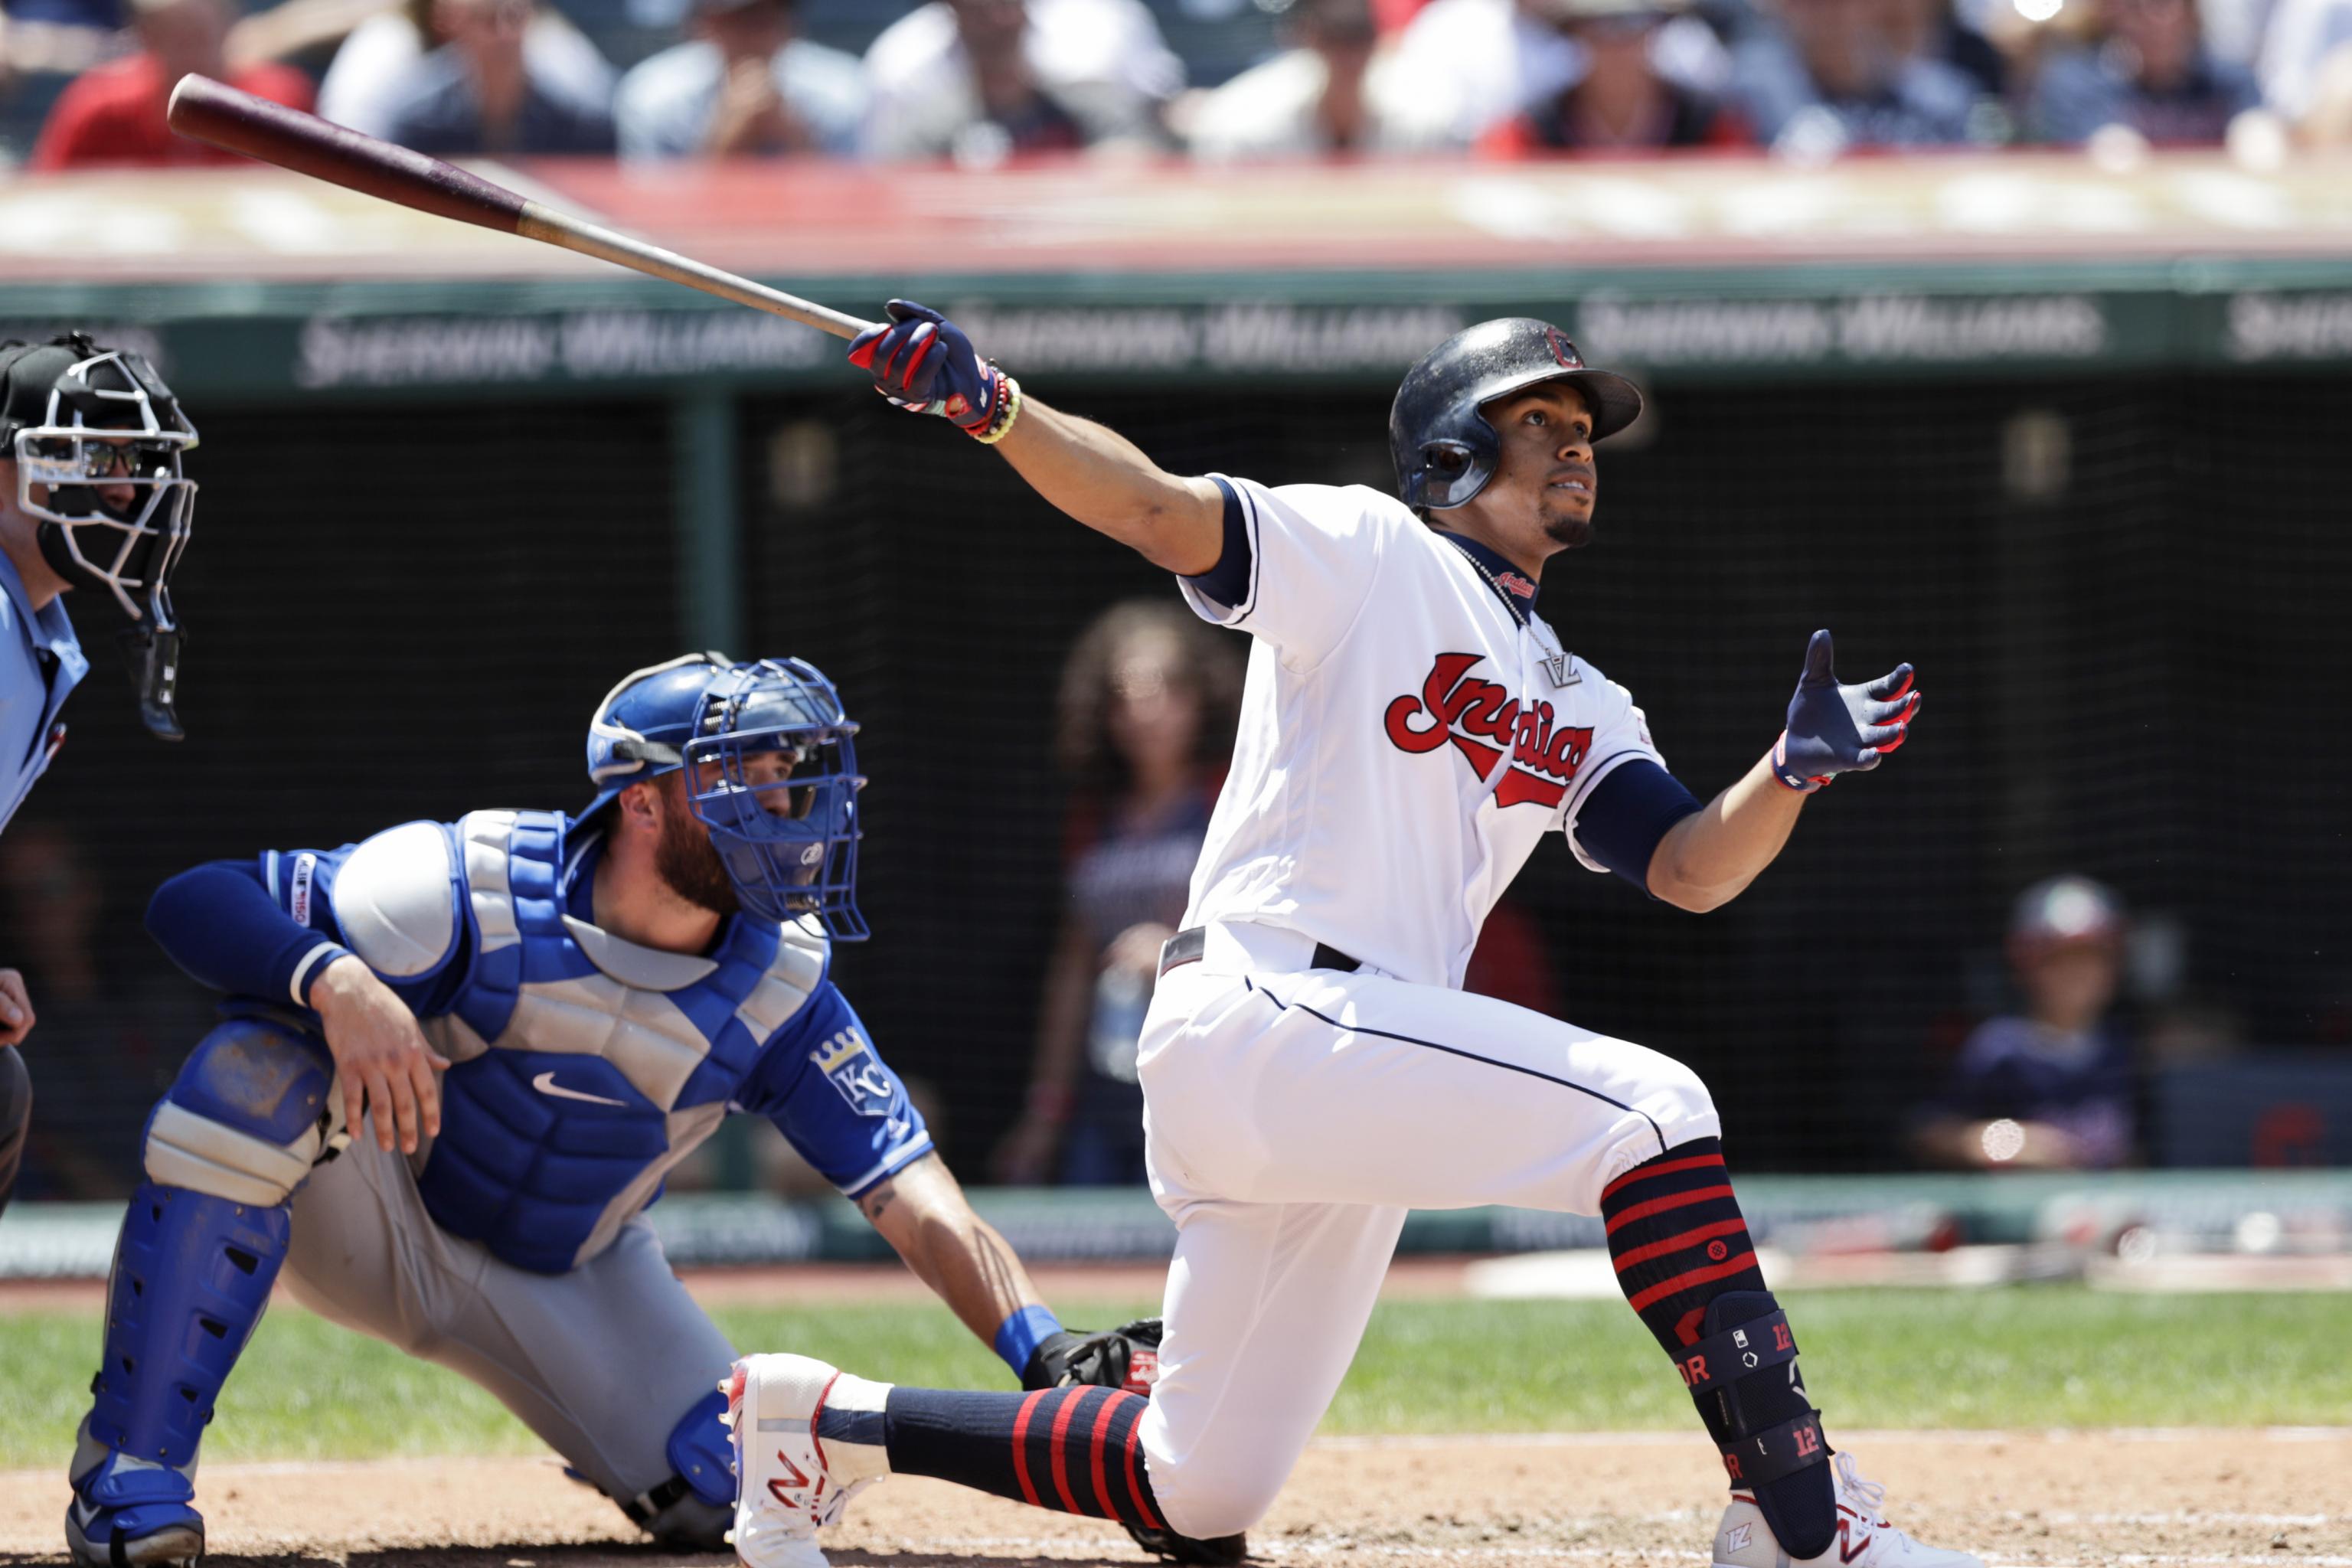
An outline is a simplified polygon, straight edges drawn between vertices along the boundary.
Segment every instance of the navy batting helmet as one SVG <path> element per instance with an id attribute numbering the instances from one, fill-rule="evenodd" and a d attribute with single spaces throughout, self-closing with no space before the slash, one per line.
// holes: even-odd
<path id="1" fill-rule="evenodd" d="M 630 673 L 599 704 L 587 738 L 588 770 L 598 792 L 580 816 L 592 816 L 634 783 L 691 767 L 685 799 L 707 829 L 743 910 L 757 917 L 786 922 L 814 913 L 835 941 L 862 940 L 869 931 L 854 900 L 857 843 L 863 834 L 856 795 L 866 781 L 857 772 L 852 739 L 859 727 L 846 718 L 837 690 L 815 667 L 790 658 L 735 662 L 718 653 L 697 653 Z M 752 760 L 782 753 L 783 768 L 755 764 Z"/>
<path id="2" fill-rule="evenodd" d="M 1433 349 L 1403 377 L 1391 408 L 1390 436 L 1401 498 L 1418 512 L 1458 507 L 1475 497 L 1492 476 L 1500 456 L 1499 437 L 1482 410 L 1494 400 L 1547 382 L 1562 381 L 1577 387 L 1591 405 L 1595 441 L 1626 428 L 1642 411 L 1642 395 L 1630 381 L 1614 374 L 1588 368 L 1560 329 L 1532 318 L 1502 318 L 1473 325 Z"/>

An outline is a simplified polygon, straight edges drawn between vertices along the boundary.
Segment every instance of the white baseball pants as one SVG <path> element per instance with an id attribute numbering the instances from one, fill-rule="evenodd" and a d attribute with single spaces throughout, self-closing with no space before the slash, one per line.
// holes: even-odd
<path id="1" fill-rule="evenodd" d="M 1663 1055 L 1486 997 L 1361 973 L 1251 971 L 1232 942 L 1212 940 L 1207 957 L 1160 978 L 1140 1045 L 1149 1165 L 1155 1196 L 1180 1229 L 1165 1297 L 1160 1377 L 1139 1430 L 1153 1490 L 1171 1528 L 1201 1539 L 1244 1531 L 1268 1509 L 1331 1400 L 1360 1342 L 1408 1209 L 1503 1205 L 1591 1215 L 1609 1180 L 1669 1148 L 1721 1131 L 1712 1101 L 1694 1072 Z"/>

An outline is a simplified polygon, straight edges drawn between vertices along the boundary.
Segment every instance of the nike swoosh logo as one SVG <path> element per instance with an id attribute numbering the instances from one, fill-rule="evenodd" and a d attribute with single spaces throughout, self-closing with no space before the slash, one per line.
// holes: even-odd
<path id="1" fill-rule="evenodd" d="M 618 1108 L 627 1108 L 626 1102 L 602 1096 L 561 1087 L 555 1081 L 555 1073 L 551 1070 L 541 1073 L 531 1080 L 532 1088 L 541 1093 L 553 1097 Z"/>

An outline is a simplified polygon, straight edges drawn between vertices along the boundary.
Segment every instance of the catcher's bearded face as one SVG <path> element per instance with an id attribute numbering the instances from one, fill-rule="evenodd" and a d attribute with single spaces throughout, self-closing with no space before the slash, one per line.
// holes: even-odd
<path id="1" fill-rule="evenodd" d="M 655 847 L 655 871 L 674 895 L 697 907 L 722 916 L 733 915 L 740 910 L 740 900 L 705 826 L 691 813 L 677 774 L 662 780 L 659 827 Z"/>
<path id="2" fill-rule="evenodd" d="M 664 777 L 662 820 L 656 846 L 656 871 L 675 894 L 698 907 L 723 916 L 738 913 L 741 907 L 739 895 L 707 827 L 686 801 L 686 773 Z M 766 787 L 789 781 L 801 758 L 796 751 L 785 747 L 748 753 L 740 763 L 742 783 L 757 791 L 760 805 L 772 816 L 805 817 L 812 803 L 813 791 Z M 715 788 L 721 781 L 717 764 L 700 763 L 692 767 L 692 787 L 698 791 Z"/>
<path id="3" fill-rule="evenodd" d="M 1494 542 L 1507 556 L 1540 560 L 1559 551 L 1580 547 L 1591 541 L 1598 486 L 1592 440 L 1593 415 L 1583 395 L 1570 384 L 1549 382 L 1488 404 L 1482 412 L 1499 437 L 1500 453 L 1495 476 L 1464 511 L 1475 508 L 1503 537 Z"/>

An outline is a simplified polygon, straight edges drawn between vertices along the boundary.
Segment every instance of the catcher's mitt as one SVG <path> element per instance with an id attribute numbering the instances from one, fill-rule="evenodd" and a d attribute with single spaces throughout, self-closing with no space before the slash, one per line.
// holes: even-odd
<path id="1" fill-rule="evenodd" d="M 1136 1321 L 1113 1330 L 1088 1334 L 1062 1331 L 1043 1341 L 1033 1353 L 1024 1374 L 1024 1388 L 1037 1389 L 1082 1384 L 1123 1389 L 1147 1397 L 1159 1374 L 1159 1352 L 1162 1337 L 1162 1321 L 1157 1318 Z M 1202 1540 L 1187 1537 L 1164 1527 L 1153 1528 L 1122 1521 L 1129 1535 L 1147 1551 L 1170 1562 L 1226 1568 L 1244 1562 L 1247 1552 L 1244 1534 Z"/>

